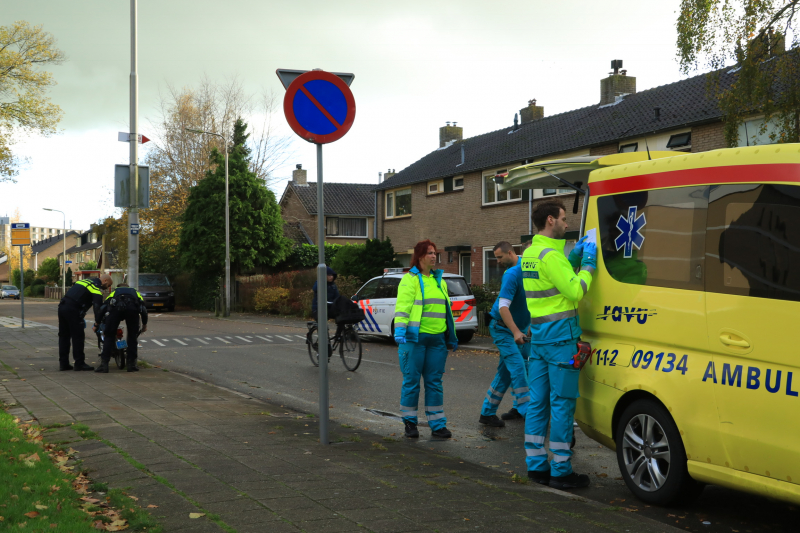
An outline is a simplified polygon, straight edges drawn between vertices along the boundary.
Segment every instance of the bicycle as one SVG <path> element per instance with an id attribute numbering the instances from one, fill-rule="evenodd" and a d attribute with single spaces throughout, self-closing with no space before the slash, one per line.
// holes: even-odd
<path id="1" fill-rule="evenodd" d="M 334 352 L 338 349 L 344 365 L 348 371 L 354 372 L 359 367 L 362 356 L 362 347 L 360 338 L 353 324 L 346 324 L 339 335 L 335 334 L 331 337 L 329 328 L 328 357 L 329 361 Z M 306 339 L 310 359 L 313 365 L 319 367 L 319 351 L 318 326 L 315 321 L 311 321 L 307 323 L 309 329 Z"/>

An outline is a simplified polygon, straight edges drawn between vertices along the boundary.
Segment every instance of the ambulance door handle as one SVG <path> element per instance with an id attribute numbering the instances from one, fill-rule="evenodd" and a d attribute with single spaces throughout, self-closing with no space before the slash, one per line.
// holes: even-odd
<path id="1" fill-rule="evenodd" d="M 750 343 L 743 339 L 737 340 L 732 338 L 731 334 L 726 333 L 719 336 L 721 342 L 726 345 L 739 347 L 746 348 L 750 348 Z"/>

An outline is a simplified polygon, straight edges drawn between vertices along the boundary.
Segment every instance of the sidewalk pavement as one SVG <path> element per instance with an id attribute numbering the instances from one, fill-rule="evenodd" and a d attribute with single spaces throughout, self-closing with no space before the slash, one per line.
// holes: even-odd
<path id="1" fill-rule="evenodd" d="M 627 532 L 679 531 L 631 512 L 537 485 L 513 483 L 510 478 L 485 468 L 430 451 L 423 440 L 390 439 L 357 429 L 331 423 L 331 446 L 319 445 L 317 420 L 313 415 L 295 412 L 276 403 L 264 402 L 163 369 L 149 368 L 133 374 L 112 369 L 109 374 L 58 371 L 56 335 L 51 329 L 6 329 L 0 332 L 0 401 L 13 406 L 10 411 L 24 420 L 34 417 L 43 426 L 66 425 L 45 434 L 50 442 L 70 444 L 91 479 L 128 490 L 147 508 L 168 532 L 350 532 L 402 533 L 415 531 L 468 532 L 492 531 Z M 79 438 L 73 423 L 86 424 L 98 437 L 79 429 L 88 439 Z M 189 513 L 207 513 L 200 519 L 189 519 Z"/>

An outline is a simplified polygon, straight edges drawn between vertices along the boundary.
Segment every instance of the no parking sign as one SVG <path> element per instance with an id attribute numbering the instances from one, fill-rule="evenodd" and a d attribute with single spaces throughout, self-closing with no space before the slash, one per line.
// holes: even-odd
<path id="1" fill-rule="evenodd" d="M 314 70 L 299 75 L 288 86 L 284 100 L 284 112 L 290 126 L 296 134 L 305 140 L 317 144 L 326 144 L 338 140 L 348 132 L 354 121 L 356 109 L 354 97 L 348 85 L 337 75 L 326 71 Z"/>

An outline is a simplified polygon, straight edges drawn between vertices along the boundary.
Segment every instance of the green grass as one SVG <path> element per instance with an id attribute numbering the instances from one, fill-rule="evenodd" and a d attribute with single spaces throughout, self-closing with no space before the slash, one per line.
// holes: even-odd
<path id="1" fill-rule="evenodd" d="M 90 429 L 87 425 L 80 423 L 73 423 L 72 426 L 73 430 L 81 437 L 85 439 L 99 439 L 99 435 L 95 432 Z"/>
<path id="2" fill-rule="evenodd" d="M 350 435 L 349 440 L 352 442 L 361 442 L 361 439 L 359 435 L 356 434 L 351 436 Z"/>
<path id="3" fill-rule="evenodd" d="M 129 530 L 136 531 L 146 531 L 150 533 L 158 533 L 163 530 L 152 517 L 147 512 L 142 509 L 123 491 L 119 489 L 111 489 L 107 495 L 111 506 L 119 510 L 121 518 L 128 521 Z"/>
<path id="4" fill-rule="evenodd" d="M 30 531 L 44 531 L 77 533 L 94 531 L 91 517 L 78 508 L 79 496 L 73 489 L 71 483 L 74 475 L 62 472 L 53 464 L 47 454 L 41 446 L 26 441 L 23 434 L 16 425 L 12 416 L 0 411 L 0 477 L 3 481 L 0 485 L 0 514 L 3 525 L 0 529 L 24 528 Z M 20 460 L 20 456 L 28 457 L 35 454 L 41 459 L 29 461 Z M 39 513 L 32 518 L 25 513 Z"/>
<path id="5" fill-rule="evenodd" d="M 107 483 L 99 482 L 94 482 L 90 484 L 89 489 L 93 492 L 108 492 L 108 485 Z"/>

